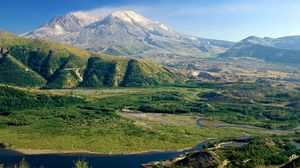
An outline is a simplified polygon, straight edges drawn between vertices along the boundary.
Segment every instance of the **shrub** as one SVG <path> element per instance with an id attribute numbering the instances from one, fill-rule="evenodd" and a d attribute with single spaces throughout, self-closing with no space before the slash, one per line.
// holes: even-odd
<path id="1" fill-rule="evenodd" d="M 19 164 L 13 166 L 13 168 L 30 168 L 30 165 L 26 162 L 27 161 L 23 158 L 20 162 Z"/>
<path id="2" fill-rule="evenodd" d="M 76 160 L 78 161 L 74 162 L 74 168 L 89 168 L 88 163 L 87 161 L 83 160 Z"/>

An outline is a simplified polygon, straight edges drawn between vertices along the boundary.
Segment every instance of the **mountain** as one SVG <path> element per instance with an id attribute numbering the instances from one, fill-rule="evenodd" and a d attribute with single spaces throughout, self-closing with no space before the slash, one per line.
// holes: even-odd
<path id="1" fill-rule="evenodd" d="M 97 54 L 80 49 L 57 43 L 43 40 L 28 39 L 10 34 L 6 32 L 0 31 L 0 40 L 1 56 L 0 63 L 1 67 L 0 76 L 0 83 L 11 84 L 25 86 L 32 86 L 48 88 L 63 88 L 86 87 L 101 87 L 124 86 L 151 86 L 172 84 L 181 80 L 182 76 L 174 73 L 169 70 L 154 64 L 150 62 L 131 59 L 121 58 L 103 54 Z"/>
<path id="2" fill-rule="evenodd" d="M 92 51 L 117 55 L 141 56 L 141 57 L 145 58 L 153 56 L 156 57 L 162 55 L 202 56 L 209 56 L 224 52 L 235 43 L 226 41 L 206 39 L 187 35 L 175 31 L 169 28 L 165 25 L 161 23 L 153 21 L 138 14 L 132 11 L 116 11 L 107 16 L 96 19 L 83 14 L 79 15 L 83 17 L 69 17 L 70 14 L 60 17 L 55 18 L 48 23 L 31 32 L 24 34 L 25 37 L 40 39 L 46 39 L 64 43 Z M 61 24 L 62 23 L 69 23 L 66 25 L 70 25 L 74 24 L 75 29 L 69 30 L 70 28 Z M 75 23 L 85 23 L 78 25 Z"/>
<path id="3" fill-rule="evenodd" d="M 283 37 L 275 39 L 273 39 L 272 44 L 274 46 L 282 49 L 295 50 L 300 50 L 300 36 L 286 36 L 288 37 Z"/>
<path id="4" fill-rule="evenodd" d="M 47 23 L 43 25 L 39 28 L 30 33 L 26 33 L 26 36 L 29 37 L 40 39 L 41 39 L 59 40 L 55 38 L 57 37 L 66 34 L 70 34 L 78 32 L 86 26 L 96 21 L 98 19 L 89 16 L 81 12 L 73 12 L 64 16 L 60 16 L 55 18 L 51 20 Z"/>
<path id="5" fill-rule="evenodd" d="M 284 37 L 275 39 L 269 38 L 262 38 L 251 36 L 234 45 L 234 46 L 224 53 L 220 54 L 219 57 L 248 57 L 260 59 L 264 60 L 267 62 L 275 63 L 296 64 L 300 64 L 300 46 L 297 44 L 300 44 L 300 37 L 296 36 Z"/>

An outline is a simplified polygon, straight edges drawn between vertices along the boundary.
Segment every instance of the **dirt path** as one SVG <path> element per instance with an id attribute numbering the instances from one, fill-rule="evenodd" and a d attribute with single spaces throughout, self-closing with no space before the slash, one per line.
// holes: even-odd
<path id="1" fill-rule="evenodd" d="M 156 113 L 152 113 L 134 112 L 125 111 L 127 112 L 122 111 L 124 112 L 117 113 L 121 116 L 125 118 L 127 118 L 134 119 L 139 121 L 139 124 L 144 121 L 145 123 L 148 121 L 152 121 L 170 124 L 179 125 L 194 125 L 195 123 L 196 116 L 192 115 L 180 115 L 170 114 Z"/>

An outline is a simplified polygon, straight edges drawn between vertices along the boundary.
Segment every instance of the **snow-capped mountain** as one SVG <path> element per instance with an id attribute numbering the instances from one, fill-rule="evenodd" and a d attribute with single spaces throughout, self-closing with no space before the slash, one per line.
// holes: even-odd
<path id="1" fill-rule="evenodd" d="M 202 56 L 214 55 L 223 52 L 234 44 L 231 42 L 200 38 L 179 33 L 169 28 L 165 25 L 161 23 L 153 21 L 138 14 L 132 11 L 116 11 L 100 19 L 94 18 L 81 12 L 77 13 L 72 13 L 59 17 L 53 19 L 48 23 L 35 30 L 24 35 L 25 37 L 41 39 L 46 39 L 60 42 L 70 44 L 74 46 L 93 51 L 119 55 L 124 55 L 149 57 L 165 55 Z"/>
<path id="2" fill-rule="evenodd" d="M 70 33 L 75 33 L 80 31 L 86 26 L 96 21 L 97 21 L 97 19 L 93 17 L 89 16 L 82 12 L 73 12 L 66 15 L 57 17 L 51 20 L 47 23 L 43 25 L 39 28 L 31 32 L 25 34 L 26 37 L 42 39 L 48 39 L 52 40 L 52 37 L 55 41 L 56 37 L 58 37 L 66 35 Z"/>

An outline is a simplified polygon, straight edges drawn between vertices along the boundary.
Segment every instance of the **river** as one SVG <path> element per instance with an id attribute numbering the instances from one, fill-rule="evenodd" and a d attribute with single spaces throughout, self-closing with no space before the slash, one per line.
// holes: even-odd
<path id="1" fill-rule="evenodd" d="M 150 162 L 154 161 L 165 160 L 173 158 L 190 151 L 196 150 L 200 150 L 207 142 L 203 142 L 192 148 L 181 152 L 154 152 L 139 154 L 110 155 L 83 154 L 52 154 L 30 155 L 26 155 L 16 152 L 10 150 L 0 149 L 0 164 L 8 165 L 12 165 L 17 163 L 24 158 L 32 167 L 38 167 L 42 166 L 46 168 L 57 168 L 61 167 L 66 168 L 72 168 L 74 161 L 80 159 L 84 159 L 88 162 L 90 167 L 97 168 L 121 168 L 119 167 L 126 168 L 140 168 L 141 164 Z"/>
<path id="2" fill-rule="evenodd" d="M 296 149 L 300 149 L 300 143 L 295 142 L 294 145 L 298 148 Z"/>

